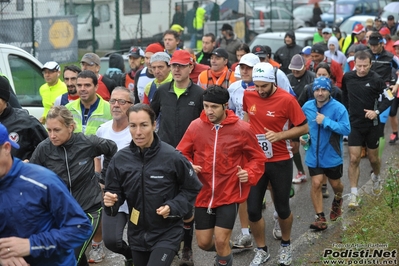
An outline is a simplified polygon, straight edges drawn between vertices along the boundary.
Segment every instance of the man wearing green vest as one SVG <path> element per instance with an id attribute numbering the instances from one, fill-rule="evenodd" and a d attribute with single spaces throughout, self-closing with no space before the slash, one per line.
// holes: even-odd
<path id="1" fill-rule="evenodd" d="M 67 108 L 72 112 L 76 125 L 75 132 L 82 132 L 86 135 L 95 135 L 97 130 L 100 125 L 112 119 L 109 103 L 104 100 L 98 95 L 96 94 L 98 86 L 98 80 L 96 74 L 89 70 L 84 70 L 77 76 L 77 92 L 80 98 L 66 105 Z"/>

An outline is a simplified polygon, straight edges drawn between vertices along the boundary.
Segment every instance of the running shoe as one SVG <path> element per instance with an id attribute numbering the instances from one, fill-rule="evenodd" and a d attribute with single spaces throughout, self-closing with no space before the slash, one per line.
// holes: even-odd
<path id="1" fill-rule="evenodd" d="M 250 248 L 254 245 L 253 244 L 251 235 L 245 235 L 241 233 L 236 237 L 234 242 L 233 247 L 238 248 Z"/>
<path id="2" fill-rule="evenodd" d="M 98 263 L 102 262 L 105 257 L 104 247 L 102 242 L 98 244 L 92 244 L 92 248 L 89 253 L 89 257 L 88 262 L 91 263 Z"/>
<path id="3" fill-rule="evenodd" d="M 340 201 L 337 202 L 335 199 L 333 200 L 330 215 L 330 220 L 333 221 L 334 221 L 342 215 L 342 208 L 343 200 L 341 197 Z"/>
<path id="4" fill-rule="evenodd" d="M 256 253 L 254 257 L 254 258 L 250 264 L 250 266 L 258 266 L 266 262 L 267 262 L 270 257 L 270 254 L 262 249 L 255 248 L 254 251 Z"/>
<path id="5" fill-rule="evenodd" d="M 316 218 L 314 222 L 310 225 L 310 229 L 315 229 L 313 230 L 321 231 L 327 229 L 327 225 L 326 218 L 322 216 L 317 216 L 316 214 Z"/>
<path id="6" fill-rule="evenodd" d="M 322 186 L 322 194 L 323 198 L 328 198 L 329 197 L 329 193 L 327 188 L 327 184 L 323 185 Z"/>
<path id="7" fill-rule="evenodd" d="M 358 195 L 357 195 L 353 193 L 351 193 L 350 195 L 349 204 L 348 202 L 348 207 L 354 209 L 359 207 L 359 200 L 360 202 Z"/>
<path id="8" fill-rule="evenodd" d="M 391 145 L 395 144 L 398 139 L 398 135 L 393 133 L 390 135 L 390 137 L 389 144 L 393 144 Z"/>
<path id="9" fill-rule="evenodd" d="M 382 184 L 380 176 L 378 176 L 373 173 L 371 174 L 372 186 L 372 194 L 376 196 L 380 195 L 382 191 Z"/>
<path id="10" fill-rule="evenodd" d="M 306 182 L 307 179 L 306 174 L 302 173 L 304 172 L 298 171 L 298 173 L 295 178 L 293 178 L 292 182 L 295 184 L 300 184 L 298 183 Z"/>
<path id="11" fill-rule="evenodd" d="M 280 266 L 286 266 L 291 265 L 292 261 L 292 252 L 291 245 L 287 245 L 289 246 L 280 246 L 278 258 L 278 262 Z"/>
<path id="12" fill-rule="evenodd" d="M 192 250 L 190 248 L 186 247 L 184 247 L 182 251 L 182 255 L 181 258 L 179 262 L 179 266 L 193 266 L 194 264 Z"/>

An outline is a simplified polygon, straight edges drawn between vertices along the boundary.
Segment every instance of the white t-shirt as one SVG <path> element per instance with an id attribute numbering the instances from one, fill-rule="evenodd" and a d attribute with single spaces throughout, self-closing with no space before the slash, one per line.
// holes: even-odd
<path id="1" fill-rule="evenodd" d="M 98 129 L 96 133 L 97 136 L 103 138 L 111 140 L 115 142 L 119 151 L 121 149 L 129 145 L 132 139 L 130 134 L 129 127 L 127 127 L 123 130 L 119 132 L 115 132 L 112 128 L 113 120 L 110 120 L 101 125 Z M 119 208 L 119 212 L 124 212 L 128 214 L 129 212 L 126 200 Z M 103 158 L 101 158 L 101 165 L 103 161 Z"/>

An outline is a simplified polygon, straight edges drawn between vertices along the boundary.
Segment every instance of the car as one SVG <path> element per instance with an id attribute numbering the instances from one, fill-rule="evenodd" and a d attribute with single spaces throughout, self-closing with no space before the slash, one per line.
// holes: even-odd
<path id="1" fill-rule="evenodd" d="M 250 45 L 250 49 L 251 51 L 253 47 L 257 45 L 266 45 L 270 47 L 272 51 L 272 55 L 279 48 L 284 45 L 284 38 L 286 34 L 286 32 L 267 32 L 269 33 L 265 33 L 257 35 L 253 40 Z M 296 41 L 296 45 L 297 44 L 304 47 L 307 46 L 311 46 L 313 41 L 313 34 L 311 33 L 305 33 L 295 32 Z"/>
<path id="2" fill-rule="evenodd" d="M 289 11 L 290 12 L 299 6 L 303 5 L 307 5 L 309 2 L 309 0 L 263 0 L 252 0 L 252 2 L 250 4 L 255 7 L 258 6 L 264 6 L 266 2 L 267 7 L 268 6 L 271 6 L 283 8 Z"/>
<path id="3" fill-rule="evenodd" d="M 0 44 L 0 67 L 1 73 L 7 77 L 13 90 L 14 91 L 21 106 L 25 109 L 32 115 L 37 118 L 41 117 L 43 113 L 42 99 L 39 92 L 39 87 L 45 83 L 41 68 L 43 67 L 42 63 L 31 54 L 22 49 L 12 45 Z"/>
<path id="4" fill-rule="evenodd" d="M 399 2 L 392 2 L 385 6 L 381 15 L 381 17 L 383 21 L 387 21 L 387 19 L 389 15 L 393 15 L 396 21 L 399 21 Z"/>
<path id="5" fill-rule="evenodd" d="M 334 6 L 332 6 L 328 12 L 321 15 L 322 21 L 326 22 L 327 25 L 331 27 L 335 25 L 339 26 L 341 24 L 350 17 L 357 15 L 368 15 L 375 16 L 379 14 L 380 10 L 380 4 L 378 0 L 339 0 L 336 2 L 335 15 L 335 22 L 334 19 Z"/>
<path id="6" fill-rule="evenodd" d="M 359 16 L 353 16 L 349 18 L 339 26 L 341 33 L 345 35 L 346 36 L 351 34 L 352 32 L 353 27 L 356 22 L 360 22 L 365 27 L 366 20 L 370 18 L 374 20 L 375 16 L 361 15 L 357 15 Z"/>
<path id="7" fill-rule="evenodd" d="M 259 6 L 254 8 L 255 12 L 255 18 L 249 20 L 249 30 L 258 33 L 258 34 L 267 32 L 280 31 L 285 31 L 291 29 L 296 29 L 305 26 L 305 22 L 298 19 L 294 19 L 293 15 L 287 10 L 279 7 L 273 7 Z"/>
<path id="8" fill-rule="evenodd" d="M 299 19 L 304 21 L 306 26 L 316 26 L 313 22 L 313 11 L 314 5 L 310 4 L 305 4 L 307 5 L 301 5 L 294 9 L 293 14 L 293 15 L 295 19 Z M 331 1 L 321 1 L 320 0 L 319 5 L 323 13 L 329 12 L 328 11 L 334 3 Z"/>

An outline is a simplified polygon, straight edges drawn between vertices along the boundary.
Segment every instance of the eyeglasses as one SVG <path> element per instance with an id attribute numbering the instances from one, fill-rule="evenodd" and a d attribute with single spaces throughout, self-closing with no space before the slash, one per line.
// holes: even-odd
<path id="1" fill-rule="evenodd" d="M 127 103 L 133 104 L 132 103 L 131 101 L 127 101 L 122 99 L 110 99 L 109 102 L 111 104 L 115 104 L 117 101 L 119 105 L 125 105 Z"/>
<path id="2" fill-rule="evenodd" d="M 178 69 L 176 68 L 180 69 L 184 69 L 188 67 L 190 65 L 185 65 L 175 64 L 171 64 L 171 67 L 175 69 Z"/>

